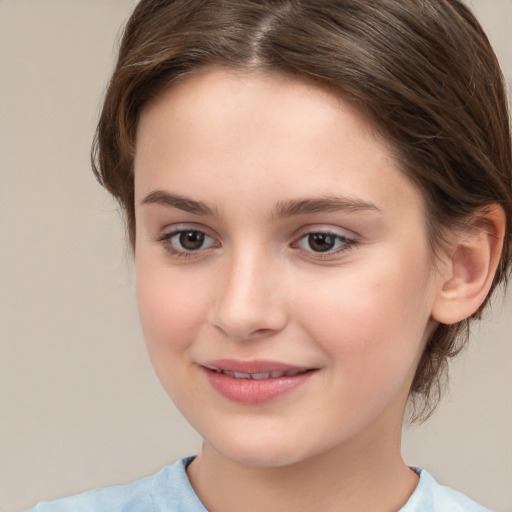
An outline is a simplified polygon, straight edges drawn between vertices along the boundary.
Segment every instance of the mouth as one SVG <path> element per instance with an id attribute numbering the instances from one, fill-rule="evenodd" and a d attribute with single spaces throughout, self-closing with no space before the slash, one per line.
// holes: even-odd
<path id="1" fill-rule="evenodd" d="M 293 377 L 313 370 L 308 369 L 300 370 L 294 370 L 284 371 L 276 370 L 265 372 L 261 372 L 249 373 L 218 369 L 219 368 L 211 368 L 205 367 L 217 373 L 223 374 L 236 379 L 256 380 L 275 379 L 286 377 Z"/>
<path id="2" fill-rule="evenodd" d="M 255 361 L 249 362 L 230 360 L 218 360 L 206 362 L 200 365 L 211 387 L 218 393 L 232 402 L 247 405 L 256 405 L 270 402 L 299 388 L 319 369 L 315 368 L 301 367 L 270 361 Z"/>

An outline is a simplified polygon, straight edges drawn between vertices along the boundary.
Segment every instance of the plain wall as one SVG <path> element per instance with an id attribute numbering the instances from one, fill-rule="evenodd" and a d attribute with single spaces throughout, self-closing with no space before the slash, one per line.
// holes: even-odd
<path id="1" fill-rule="evenodd" d="M 149 364 L 137 318 L 131 262 L 124 243 L 124 232 L 115 205 L 95 182 L 89 167 L 89 148 L 104 88 L 113 62 L 116 35 L 135 2 L 126 0 L 0 0 L 0 399 L 0 511 L 18 512 L 43 499 L 49 499 L 94 487 L 130 481 L 153 472 L 177 458 L 198 451 L 199 439 L 177 412 L 161 388 Z M 497 512 L 512 512 L 512 305 L 510 301 L 494 308 L 472 340 L 470 348 L 454 363 L 450 389 L 436 415 L 423 427 L 406 429 L 404 447 L 407 463 L 426 467 L 442 482 L 458 488 Z M 474 6 L 500 56 L 505 71 L 512 83 L 512 0 L 474 0 Z"/>

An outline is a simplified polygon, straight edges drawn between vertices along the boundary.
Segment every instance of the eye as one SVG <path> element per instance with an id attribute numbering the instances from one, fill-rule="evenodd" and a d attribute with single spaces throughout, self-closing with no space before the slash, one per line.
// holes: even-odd
<path id="1" fill-rule="evenodd" d="M 163 235 L 156 240 L 162 243 L 165 249 L 171 254 L 187 256 L 192 253 L 196 253 L 209 248 L 218 246 L 218 242 L 200 230 L 190 229 L 180 229 Z"/>
<path id="2" fill-rule="evenodd" d="M 342 235 L 326 232 L 310 232 L 299 239 L 294 245 L 303 250 L 316 253 L 336 253 L 340 251 L 346 250 L 356 243 L 355 240 L 346 237 Z"/>

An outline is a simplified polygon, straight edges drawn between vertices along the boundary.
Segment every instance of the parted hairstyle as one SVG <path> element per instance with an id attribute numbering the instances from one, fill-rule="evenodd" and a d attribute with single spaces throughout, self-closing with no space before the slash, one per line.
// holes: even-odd
<path id="1" fill-rule="evenodd" d="M 483 30 L 468 7 L 458 0 L 140 0 L 128 21 L 121 41 L 117 63 L 107 91 L 92 150 L 93 169 L 100 182 L 119 202 L 125 215 L 130 242 L 133 248 L 136 236 L 133 167 L 138 119 L 145 106 L 182 77 L 206 66 L 216 65 L 231 69 L 273 71 L 316 80 L 337 90 L 357 104 L 392 148 L 402 169 L 421 191 L 424 197 L 427 235 L 434 255 L 450 228 L 467 221 L 492 204 L 500 204 L 505 212 L 507 225 L 502 256 L 487 300 L 472 318 L 478 318 L 498 284 L 506 282 L 511 263 L 512 201 L 512 158 L 510 125 L 505 84 L 497 59 Z M 414 421 L 427 418 L 439 400 L 449 359 L 460 351 L 468 337 L 469 319 L 453 325 L 440 324 L 431 335 L 419 364 L 410 392 L 415 408 Z"/>

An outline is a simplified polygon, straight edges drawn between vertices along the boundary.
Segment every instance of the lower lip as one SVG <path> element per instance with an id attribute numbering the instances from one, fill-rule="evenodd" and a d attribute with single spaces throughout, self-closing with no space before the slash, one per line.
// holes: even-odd
<path id="1" fill-rule="evenodd" d="M 310 371 L 293 376 L 287 376 L 257 380 L 255 379 L 238 379 L 203 367 L 203 369 L 212 388 L 224 397 L 234 402 L 246 405 L 256 405 L 266 403 L 285 395 L 296 389 L 309 379 L 314 372 Z"/>

